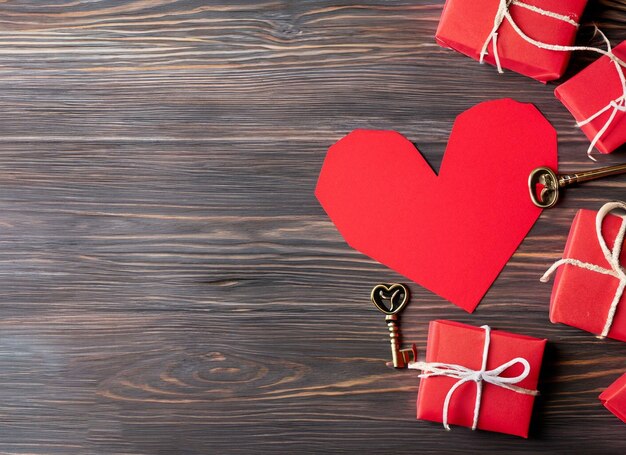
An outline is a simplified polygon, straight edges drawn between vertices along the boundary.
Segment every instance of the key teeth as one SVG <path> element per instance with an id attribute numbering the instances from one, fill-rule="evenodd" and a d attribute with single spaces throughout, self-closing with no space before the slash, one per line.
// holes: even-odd
<path id="1" fill-rule="evenodd" d="M 409 364 L 413 363 L 417 361 L 417 348 L 415 344 L 412 344 L 410 348 L 402 349 L 398 351 L 399 363 L 397 366 L 392 363 L 394 362 L 387 362 L 386 365 L 392 368 L 408 368 Z"/>
<path id="2" fill-rule="evenodd" d="M 417 361 L 417 349 L 415 344 L 412 344 L 410 348 L 402 349 L 400 352 L 403 358 L 405 365 L 412 363 Z"/>
<path id="3" fill-rule="evenodd" d="M 413 363 L 417 361 L 417 348 L 415 344 L 412 344 L 410 348 L 399 349 L 394 357 L 394 362 L 386 362 L 386 366 L 390 368 L 401 369 L 408 368 L 409 364 Z"/>

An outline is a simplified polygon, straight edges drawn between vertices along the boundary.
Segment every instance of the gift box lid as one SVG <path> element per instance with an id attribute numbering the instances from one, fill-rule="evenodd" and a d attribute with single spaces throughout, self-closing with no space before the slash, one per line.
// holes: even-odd
<path id="1" fill-rule="evenodd" d="M 624 94 L 620 78 L 614 64 L 608 56 L 602 56 L 577 74 L 556 88 L 554 94 L 571 113 L 577 122 L 581 122 L 587 119 L 605 107 L 613 100 Z M 618 112 L 608 128 L 596 144 L 596 148 L 603 153 L 610 153 L 626 141 L 626 116 L 624 112 Z M 592 140 L 604 126 L 611 114 L 611 110 L 606 111 L 591 122 L 581 127 L 588 138 Z M 626 40 L 613 49 L 613 53 L 619 58 L 626 61 Z"/>
<path id="2" fill-rule="evenodd" d="M 454 49 L 476 60 L 480 59 L 480 52 L 494 25 L 494 20 L 500 4 L 500 0 L 446 0 L 436 34 L 436 41 L 442 46 Z M 498 28 L 498 47 L 500 60 L 503 67 L 544 82 L 556 79 L 562 76 L 569 60 L 570 52 L 566 52 L 541 49 L 523 39 L 513 28 L 506 18 Z M 578 28 L 574 25 L 517 5 L 511 5 L 509 10 L 512 18 L 529 37 L 546 43 L 569 46 L 573 44 Z M 573 21 L 578 22 L 588 0 L 524 0 L 525 4 L 568 17 Z M 496 63 L 490 43 L 489 54 L 485 56 L 485 62 Z"/>
<path id="3" fill-rule="evenodd" d="M 626 423 L 626 373 L 625 373 L 608 387 L 605 391 L 600 394 L 599 398 L 606 408 L 608 409 L 619 418 Z"/>
<path id="4" fill-rule="evenodd" d="M 426 356 L 426 362 L 441 362 L 459 365 L 476 370 L 480 370 L 485 339 L 485 329 L 456 322 L 443 320 L 435 320 L 430 323 Z M 534 400 L 534 396 L 515 392 L 489 383 L 484 383 L 478 422 L 478 429 L 505 433 L 527 437 Z M 515 385 L 526 389 L 535 390 L 537 386 L 546 340 L 497 330 L 491 330 L 491 340 L 487 361 L 487 369 L 493 369 L 517 357 L 525 358 L 531 365 L 529 376 Z M 448 392 L 458 379 L 445 376 L 422 378 L 417 399 L 417 419 L 443 422 L 443 403 Z M 448 413 L 449 424 L 471 427 L 472 423 L 477 387 L 475 382 L 469 381 L 458 388 L 452 396 Z M 523 368 L 519 363 L 501 373 L 503 377 L 515 377 L 522 372 Z"/>
<path id="5" fill-rule="evenodd" d="M 599 273 L 569 264 L 563 264 L 557 271 L 552 292 L 549 317 L 551 322 L 567 324 L 595 334 L 602 333 L 613 298 L 619 285 L 619 280 L 613 276 Z M 580 209 L 573 220 L 563 254 L 563 258 L 575 259 L 607 269 L 611 268 L 603 254 L 597 237 L 596 226 L 597 211 Z M 626 341 L 626 295 L 620 299 L 608 336 L 615 339 Z M 612 248 L 622 222 L 622 217 L 610 214 L 605 217 L 602 227 L 602 233 L 607 242 L 607 247 Z M 626 248 L 622 248 L 620 259 L 622 264 L 626 263 Z"/>

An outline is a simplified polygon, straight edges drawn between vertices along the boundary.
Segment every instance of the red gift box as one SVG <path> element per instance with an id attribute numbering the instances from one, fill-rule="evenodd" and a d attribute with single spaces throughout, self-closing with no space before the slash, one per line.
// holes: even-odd
<path id="1" fill-rule="evenodd" d="M 473 427 L 477 397 L 479 404 L 475 428 L 527 437 L 528 431 L 546 340 L 489 329 L 486 325 L 481 328 L 450 321 L 439 320 L 430 322 L 425 363 L 418 362 L 409 367 L 423 370 L 417 401 L 417 418 L 443 423 L 446 406 L 446 397 L 450 395 L 447 410 L 447 420 L 449 424 Z M 485 370 L 482 381 L 475 375 L 481 372 L 485 345 L 487 349 Z M 435 374 L 443 363 L 458 373 Z M 504 386 L 492 383 L 503 380 Z"/>
<path id="2" fill-rule="evenodd" d="M 614 414 L 624 422 L 626 423 L 626 374 L 624 374 L 606 389 L 599 397 L 599 398 L 606 408 Z"/>
<path id="3" fill-rule="evenodd" d="M 485 43 L 493 37 L 494 21 L 502 4 L 501 0 L 447 0 L 445 4 L 436 34 L 436 40 L 441 46 L 453 49 L 479 61 Z M 586 5 L 586 0 L 526 0 L 511 2 L 508 8 L 510 17 L 521 31 L 530 38 L 550 45 L 569 46 L 573 44 L 578 29 L 576 25 Z M 516 31 L 508 18 L 504 18 L 497 30 L 497 49 L 501 66 L 543 82 L 560 78 L 565 71 L 569 58 L 570 52 L 541 49 L 527 41 Z M 496 64 L 492 40 L 488 46 L 488 53 L 483 59 L 492 64 Z M 536 8 L 558 15 L 561 19 L 540 13 Z"/>
<path id="4" fill-rule="evenodd" d="M 595 146 L 601 153 L 610 153 L 626 141 L 626 113 L 611 105 L 611 101 L 619 103 L 620 98 L 623 107 L 624 89 L 615 63 L 607 56 L 603 56 L 563 84 L 559 85 L 555 90 L 555 95 L 571 113 L 577 122 L 584 122 L 600 112 L 596 118 L 580 126 L 583 132 L 592 142 L 598 136 Z M 613 49 L 613 55 L 626 62 L 626 40 Z M 602 131 L 608 122 L 608 127 Z"/>
<path id="5" fill-rule="evenodd" d="M 546 273 L 541 280 L 545 282 L 553 272 L 557 270 L 550 303 L 550 320 L 554 323 L 561 323 L 579 328 L 595 334 L 619 340 L 626 341 L 626 305 L 624 301 L 622 281 L 614 269 L 619 268 L 626 258 L 626 253 L 618 250 L 622 247 L 614 243 L 624 222 L 622 218 L 608 213 L 618 208 L 626 208 L 625 203 L 608 203 L 599 211 L 579 210 L 573 221 L 564 251 L 562 260 L 556 262 Z M 602 247 L 602 241 L 610 253 L 617 253 L 614 263 L 615 267 L 610 264 Z M 599 219 L 601 229 L 601 237 L 599 238 L 596 224 Z M 614 307 L 614 312 L 611 318 L 611 307 Z"/>

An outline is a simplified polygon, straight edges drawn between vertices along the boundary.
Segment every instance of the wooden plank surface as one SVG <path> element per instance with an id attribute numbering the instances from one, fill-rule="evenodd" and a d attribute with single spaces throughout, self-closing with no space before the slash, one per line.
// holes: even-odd
<path id="1" fill-rule="evenodd" d="M 367 300 L 372 285 L 403 278 L 347 247 L 312 195 L 317 175 L 328 146 L 354 128 L 396 129 L 414 141 L 437 168 L 455 115 L 483 100 L 509 96 L 536 104 L 558 130 L 562 170 L 593 168 L 585 153 L 588 142 L 553 94 L 554 84 L 543 85 L 510 72 L 503 74 L 436 45 L 433 38 L 443 1 L 327 1 L 6 0 L 0 3 L 0 438 L 1 454 L 319 453 L 625 453 L 625 426 L 598 403 L 597 395 L 626 369 L 626 344 L 599 340 L 585 332 L 548 322 L 549 285 L 539 284 L 538 277 L 561 253 L 571 220 L 579 207 L 598 208 L 604 200 L 625 198 L 626 179 L 613 178 L 570 191 L 558 208 L 546 211 L 472 316 L 411 283 L 414 298 L 403 317 L 403 336 L 424 348 L 428 321 L 438 317 L 550 338 L 530 440 L 458 428 L 446 433 L 438 424 L 415 421 L 416 373 L 386 369 L 389 349 L 384 321 Z M 615 44 L 626 38 L 626 2 L 619 0 L 590 1 L 584 22 L 599 25 Z M 570 67 L 568 78 L 595 57 L 577 54 Z M 601 164 L 624 162 L 624 151 L 600 159 Z M 589 43 L 591 31 L 583 27 L 578 42 Z"/>

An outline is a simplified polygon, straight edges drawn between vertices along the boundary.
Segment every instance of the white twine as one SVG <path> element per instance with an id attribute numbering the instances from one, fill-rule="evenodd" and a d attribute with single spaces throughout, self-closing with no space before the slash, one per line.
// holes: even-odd
<path id="1" fill-rule="evenodd" d="M 619 76 L 622 90 L 622 95 L 616 99 L 612 100 L 608 104 L 586 119 L 577 123 L 577 126 L 581 127 L 589 123 L 606 112 L 612 109 L 611 113 L 602 127 L 593 138 L 587 151 L 588 157 L 595 161 L 597 160 L 591 154 L 596 144 L 606 132 L 619 112 L 626 112 L 626 77 L 623 66 L 624 62 L 617 58 L 612 51 L 612 46 L 605 34 L 596 27 L 596 32 L 599 33 L 607 45 L 608 55 L 614 65 Z"/>
<path id="2" fill-rule="evenodd" d="M 576 259 L 566 258 L 556 261 L 545 273 L 539 281 L 546 283 L 552 274 L 562 265 L 567 264 L 599 273 L 612 276 L 619 280 L 619 284 L 611 303 L 604 327 L 598 338 L 605 338 L 608 334 L 611 328 L 618 305 L 624 293 L 626 286 L 626 274 L 619 261 L 622 247 L 626 231 L 626 219 L 622 218 L 622 222 L 614 243 L 612 251 L 609 249 L 605 240 L 602 234 L 602 226 L 604 218 L 613 211 L 619 209 L 626 210 L 626 203 L 617 201 L 605 204 L 598 212 L 596 219 L 596 232 L 599 243 L 605 258 L 612 269 L 607 269 L 594 264 L 584 262 Z"/>
<path id="3" fill-rule="evenodd" d="M 598 53 L 609 57 L 614 64 L 620 78 L 622 86 L 622 95 L 609 103 L 603 108 L 591 116 L 577 124 L 580 127 L 592 121 L 609 110 L 613 109 L 609 118 L 593 139 L 587 151 L 588 157 L 594 161 L 598 161 L 591 155 L 596 144 L 608 129 L 618 113 L 626 111 L 626 78 L 623 68 L 626 64 L 613 53 L 611 45 L 606 36 L 596 27 L 596 33 L 600 33 L 607 46 L 607 50 L 589 46 L 567 46 L 551 44 L 536 40 L 525 34 L 511 16 L 509 9 L 512 5 L 519 6 L 544 16 L 554 18 L 578 28 L 579 24 L 569 16 L 559 14 L 516 0 L 500 0 L 499 6 L 495 16 L 492 30 L 485 41 L 480 54 L 480 63 L 484 63 L 484 56 L 488 54 L 488 46 L 491 41 L 495 63 L 499 73 L 503 73 L 497 46 L 497 32 L 502 23 L 506 19 L 518 35 L 527 42 L 541 49 L 564 52 L 581 51 L 589 51 Z"/>
<path id="4" fill-rule="evenodd" d="M 459 380 L 450 388 L 445 398 L 443 408 L 443 426 L 449 432 L 448 417 L 450 402 L 453 394 L 460 386 L 467 382 L 472 381 L 476 382 L 477 390 L 473 416 L 472 431 L 477 428 L 481 402 L 483 382 L 487 382 L 494 385 L 519 393 L 536 396 L 538 392 L 513 385 L 522 381 L 529 375 L 531 368 L 529 363 L 525 358 L 517 357 L 491 370 L 486 369 L 491 337 L 491 330 L 488 324 L 480 327 L 485 330 L 485 339 L 482 360 L 481 369 L 477 371 L 460 365 L 436 362 L 414 362 L 409 364 L 408 368 L 423 370 L 419 377 L 424 378 L 439 376 L 445 376 L 454 378 Z M 504 377 L 500 376 L 503 372 L 516 364 L 521 364 L 524 368 L 522 373 L 514 377 Z"/>
<path id="5" fill-rule="evenodd" d="M 510 6 L 515 5 L 545 16 L 568 23 L 576 28 L 580 25 L 569 16 L 563 15 L 534 6 L 530 5 L 518 0 L 500 0 L 498 8 L 494 20 L 493 28 L 484 43 L 480 55 L 479 63 L 484 63 L 484 58 L 488 53 L 489 42 L 493 42 L 493 47 L 494 59 L 499 73 L 503 73 L 497 47 L 497 42 L 498 30 L 505 19 L 509 22 L 515 31 L 524 39 L 528 42 L 538 47 L 546 49 L 555 50 L 553 47 L 564 47 L 562 46 L 556 46 L 534 40 L 523 33 L 512 17 L 509 11 Z"/>

